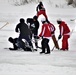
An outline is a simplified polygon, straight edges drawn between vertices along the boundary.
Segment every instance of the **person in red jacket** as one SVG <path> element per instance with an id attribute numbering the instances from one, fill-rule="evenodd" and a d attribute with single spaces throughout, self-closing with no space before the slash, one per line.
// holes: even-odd
<path id="1" fill-rule="evenodd" d="M 39 17 L 42 13 L 46 19 L 47 21 L 48 19 L 48 17 L 47 17 L 45 9 L 43 3 L 40 1 L 36 8 L 37 13 L 37 17 Z"/>
<path id="2" fill-rule="evenodd" d="M 63 50 L 64 51 L 69 49 L 68 44 L 68 40 L 70 36 L 70 30 L 68 26 L 65 22 L 60 19 L 58 20 L 57 21 L 58 25 L 59 23 L 60 34 L 58 38 L 59 39 L 61 39 L 62 35 L 63 37 L 62 42 L 62 46 L 61 50 Z"/>
<path id="3" fill-rule="evenodd" d="M 51 28 L 50 30 L 51 26 L 51 25 L 47 23 L 45 18 L 44 17 L 41 21 L 43 25 L 42 24 L 42 29 L 40 34 L 39 37 L 43 37 L 41 44 L 42 46 L 42 52 L 40 52 L 40 54 L 45 53 L 46 54 L 50 54 L 50 48 L 48 44 L 49 43 L 49 39 L 50 39 L 52 35 L 51 34 Z M 47 52 L 46 53 L 46 51 L 47 51 Z"/>

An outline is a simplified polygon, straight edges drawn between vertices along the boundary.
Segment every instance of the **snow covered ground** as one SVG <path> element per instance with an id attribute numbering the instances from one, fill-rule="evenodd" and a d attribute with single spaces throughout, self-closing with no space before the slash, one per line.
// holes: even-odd
<path id="1" fill-rule="evenodd" d="M 12 46 L 8 41 L 8 37 L 17 37 L 18 35 L 19 34 L 14 31 L 14 30 L 16 26 L 16 25 L 19 21 L 19 20 L 22 16 L 26 21 L 26 18 L 31 17 L 33 17 L 36 13 L 35 9 L 37 4 L 36 3 L 32 3 L 21 6 L 16 6 L 18 7 L 8 4 L 9 3 L 3 4 L 1 4 L 0 7 L 0 28 L 5 24 L 8 22 L 10 24 L 7 24 L 4 28 L 0 29 L 0 75 L 76 75 L 76 23 L 74 21 L 70 21 L 70 19 L 75 19 L 76 17 L 76 8 L 72 8 L 67 6 L 66 8 L 58 8 L 52 7 L 45 2 L 44 3 L 46 10 L 46 12 L 50 21 L 56 26 L 56 36 L 57 38 L 59 34 L 58 31 L 58 26 L 56 22 L 57 19 L 60 18 L 65 21 L 68 25 L 70 28 L 72 32 L 73 29 L 73 32 L 69 40 L 69 51 L 59 51 L 55 49 L 53 50 L 55 51 L 52 51 L 50 55 L 46 55 L 44 54 L 40 55 L 39 52 L 41 51 L 39 48 L 37 52 L 32 52 L 16 51 L 11 51 L 7 49 L 3 49 L 5 48 L 12 47 Z M 52 49 L 53 47 L 53 43 L 51 39 L 49 45 L 50 45 L 50 49 Z M 59 40 L 59 44 L 61 48 L 61 40 Z M 41 18 L 42 17 L 44 16 L 42 16 L 39 17 L 39 23 Z M 41 28 L 41 24 L 39 30 L 40 33 Z M 40 45 L 40 40 L 39 42 L 39 47 Z"/>

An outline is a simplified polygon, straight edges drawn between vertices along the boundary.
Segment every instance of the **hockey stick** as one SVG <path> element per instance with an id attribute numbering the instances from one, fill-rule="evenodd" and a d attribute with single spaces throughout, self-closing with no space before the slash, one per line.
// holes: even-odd
<path id="1" fill-rule="evenodd" d="M 55 47 L 55 45 L 54 45 L 51 51 L 53 51 Z M 57 43 L 59 40 L 58 38 Z"/>
<path id="2" fill-rule="evenodd" d="M 75 21 L 75 19 L 70 19 L 70 21 Z"/>
<path id="3" fill-rule="evenodd" d="M 3 25 L 0 29 L 0 30 L 6 26 L 8 23 L 9 25 L 8 21 L 7 23 Z"/>
<path id="4" fill-rule="evenodd" d="M 74 30 L 73 28 L 70 35 L 71 36 Z"/>

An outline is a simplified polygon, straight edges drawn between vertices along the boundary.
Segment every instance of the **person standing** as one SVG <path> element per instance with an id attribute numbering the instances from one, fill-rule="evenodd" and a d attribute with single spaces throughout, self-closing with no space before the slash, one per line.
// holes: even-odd
<path id="1" fill-rule="evenodd" d="M 48 42 L 49 44 L 49 39 L 50 39 L 52 35 L 51 34 L 51 28 L 50 30 L 51 25 L 47 23 L 45 18 L 44 17 L 41 21 L 43 25 L 42 24 L 42 29 L 40 35 L 39 33 L 39 37 L 42 37 L 42 43 L 41 41 L 42 48 L 42 52 L 41 50 L 40 54 L 45 53 L 46 54 L 50 54 L 50 48 Z"/>
<path id="2" fill-rule="evenodd" d="M 42 13 L 46 19 L 47 21 L 48 19 L 48 18 L 46 14 L 46 11 L 42 2 L 40 1 L 36 8 L 37 13 L 37 17 L 39 17 Z"/>
<path id="3" fill-rule="evenodd" d="M 39 22 L 37 16 L 34 16 L 33 19 L 35 26 L 35 27 L 33 31 L 35 41 L 35 45 L 37 49 L 38 47 L 38 43 L 37 39 L 39 26 Z"/>
<path id="4" fill-rule="evenodd" d="M 31 31 L 31 38 L 34 37 L 35 43 L 36 48 L 38 48 L 38 42 L 36 37 L 38 36 L 38 32 L 39 26 L 40 25 L 38 20 L 37 16 L 32 17 L 34 18 L 27 18 L 27 24 L 29 24 L 29 27 Z"/>
<path id="5" fill-rule="evenodd" d="M 70 38 L 70 30 L 67 24 L 63 21 L 61 19 L 58 19 L 57 22 L 59 24 L 60 35 L 58 36 L 58 39 L 61 39 L 62 38 L 62 48 L 60 50 L 66 51 L 65 50 L 68 50 L 69 49 L 68 40 Z M 63 38 L 62 37 L 63 37 Z"/>
<path id="6" fill-rule="evenodd" d="M 26 23 L 25 24 L 25 20 L 22 18 L 20 18 L 20 23 L 18 23 L 15 29 L 16 32 L 20 32 L 18 40 L 20 42 L 23 40 L 21 39 L 25 39 L 29 44 L 32 48 L 33 48 L 33 47 L 30 37 L 30 33 L 31 33 Z M 22 45 L 20 43 L 21 48 L 25 50 L 26 48 Z"/>

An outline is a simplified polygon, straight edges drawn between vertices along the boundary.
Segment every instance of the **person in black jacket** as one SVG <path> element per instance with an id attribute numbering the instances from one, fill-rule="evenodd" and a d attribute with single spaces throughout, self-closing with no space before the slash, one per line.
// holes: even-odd
<path id="1" fill-rule="evenodd" d="M 41 14 L 45 16 L 43 17 L 47 18 L 45 19 L 48 20 L 48 18 L 46 14 L 46 11 L 42 2 L 40 1 L 36 8 L 37 14 L 37 16 L 38 18 Z"/>
<path id="2" fill-rule="evenodd" d="M 33 48 L 33 47 L 30 37 L 30 30 L 25 22 L 26 21 L 22 18 L 21 17 L 20 21 L 19 25 L 18 23 L 15 30 L 16 32 L 20 32 L 18 40 L 21 41 L 23 40 L 21 39 L 25 39 L 29 44 L 32 48 Z M 25 47 L 23 45 L 22 48 L 23 49 L 25 50 Z"/>
<path id="3" fill-rule="evenodd" d="M 29 28 L 30 28 L 32 34 L 31 37 L 31 39 L 33 35 L 34 36 L 36 49 L 38 46 L 37 38 L 36 38 L 38 34 L 39 25 L 39 21 L 36 19 L 38 19 L 37 16 L 32 17 L 34 18 L 27 18 L 27 24 L 29 24 Z"/>

